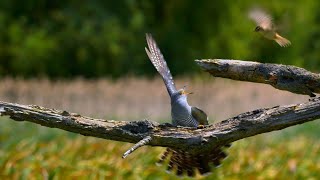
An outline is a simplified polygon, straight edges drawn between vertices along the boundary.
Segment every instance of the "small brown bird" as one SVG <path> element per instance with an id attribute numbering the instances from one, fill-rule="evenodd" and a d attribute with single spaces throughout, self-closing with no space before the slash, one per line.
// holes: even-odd
<path id="1" fill-rule="evenodd" d="M 256 32 L 260 32 L 265 38 L 276 41 L 281 47 L 286 47 L 290 45 L 291 43 L 290 41 L 285 38 L 281 36 L 277 33 L 273 23 L 272 20 L 271 16 L 261 9 L 256 8 L 249 10 L 249 18 L 254 21 L 257 25 L 254 31 Z"/>

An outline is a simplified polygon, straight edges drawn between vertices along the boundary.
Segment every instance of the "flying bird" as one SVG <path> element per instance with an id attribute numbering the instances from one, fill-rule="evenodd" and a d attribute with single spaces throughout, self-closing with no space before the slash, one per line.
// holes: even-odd
<path id="1" fill-rule="evenodd" d="M 276 31 L 276 29 L 272 21 L 272 20 L 271 16 L 261 9 L 255 8 L 250 10 L 248 15 L 250 19 L 254 21 L 256 24 L 257 25 L 254 31 L 257 32 L 259 32 L 264 37 L 268 39 L 276 41 L 281 47 L 286 47 L 290 45 L 291 43 L 290 41 L 283 37 L 279 35 Z"/>
<path id="2" fill-rule="evenodd" d="M 163 56 L 161 52 L 151 34 L 146 34 L 146 38 L 148 46 L 145 50 L 150 60 L 156 69 L 162 77 L 163 80 L 171 100 L 171 109 L 172 125 L 177 126 L 196 127 L 206 125 L 208 124 L 208 118 L 205 112 L 198 108 L 188 104 L 187 97 L 191 93 L 186 91 L 186 87 L 178 90 L 176 88 L 171 73 Z M 225 145 L 227 146 L 218 147 L 214 149 L 207 153 L 201 154 L 191 154 L 187 152 L 178 149 L 168 148 L 166 150 L 162 155 L 157 164 L 163 164 L 168 158 L 169 160 L 167 171 L 175 171 L 178 176 L 186 174 L 189 176 L 194 176 L 197 169 L 200 174 L 204 175 L 211 172 L 210 165 L 216 166 L 220 165 L 222 160 L 228 156 L 224 151 L 224 147 L 228 147 L 231 145 Z"/>

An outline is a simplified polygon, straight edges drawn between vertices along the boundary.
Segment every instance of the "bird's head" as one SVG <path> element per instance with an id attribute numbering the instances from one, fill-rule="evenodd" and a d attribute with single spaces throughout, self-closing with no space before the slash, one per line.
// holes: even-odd
<path id="1" fill-rule="evenodd" d="M 193 92 L 190 92 L 186 91 L 186 86 L 187 88 L 186 84 L 183 88 L 178 90 L 177 92 L 177 96 L 186 96 L 190 94 L 193 94 Z"/>
<path id="2" fill-rule="evenodd" d="M 181 89 L 180 89 L 173 94 L 173 96 L 171 96 L 171 103 L 181 102 L 185 102 L 186 104 L 187 100 L 187 96 L 190 94 L 193 94 L 193 92 L 190 92 L 186 91 L 186 86 L 185 86 Z"/>
<path id="3" fill-rule="evenodd" d="M 256 32 L 263 31 L 263 28 L 261 26 L 257 26 L 254 31 Z"/>
<path id="4" fill-rule="evenodd" d="M 179 95 L 185 95 L 186 96 L 190 94 L 193 94 L 193 92 L 188 92 L 184 89 L 181 89 L 178 91 Z"/>

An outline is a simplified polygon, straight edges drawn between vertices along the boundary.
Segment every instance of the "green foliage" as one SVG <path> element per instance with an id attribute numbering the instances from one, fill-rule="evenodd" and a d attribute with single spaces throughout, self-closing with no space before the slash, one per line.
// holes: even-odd
<path id="1" fill-rule="evenodd" d="M 1 117 L 0 150 L 0 178 L 9 179 L 59 179 L 63 178 L 74 179 L 103 179 L 107 178 L 118 179 L 181 179 L 171 174 L 167 174 L 164 167 L 159 167 L 154 164 L 164 148 L 159 148 L 143 147 L 125 159 L 121 158 L 122 153 L 132 146 L 131 144 L 104 140 L 90 137 L 86 137 L 56 129 L 52 129 L 40 126 L 27 122 L 15 122 Z M 204 179 L 245 179 L 249 177 L 252 179 L 318 179 L 320 176 L 320 147 L 318 142 L 319 122 L 315 121 L 301 125 L 295 126 L 282 131 L 260 135 L 233 143 L 233 146 L 228 150 L 229 156 L 220 168 L 214 169 L 212 174 Z"/>
<path id="2" fill-rule="evenodd" d="M 320 65 L 319 57 L 320 39 L 320 11 L 319 13 L 320 2 L 316 0 L 298 0 L 294 2 L 289 0 L 277 1 L 276 0 L 259 2 L 253 0 L 237 1 L 214 1 L 210 0 L 196 1 L 134 1 L 130 0 L 120 1 L 48 1 L 28 0 L 30 1 L 2 0 L 0 4 L 0 76 L 8 75 L 29 77 L 48 76 L 52 78 L 81 76 L 91 78 L 104 76 L 117 77 L 128 75 L 150 75 L 156 73 L 144 52 L 145 42 L 145 33 L 150 32 L 154 35 L 174 74 L 189 74 L 199 71 L 193 60 L 205 58 L 219 58 L 253 60 L 289 64 L 305 67 L 311 70 L 318 70 Z M 253 31 L 254 25 L 247 17 L 247 11 L 253 6 L 261 6 L 272 14 L 281 34 L 292 42 L 292 46 L 285 48 L 281 48 L 274 42 L 264 39 Z"/>
<path id="3" fill-rule="evenodd" d="M 171 174 L 167 174 L 164 167 L 159 167 L 154 164 L 164 148 L 146 147 L 141 148 L 125 159 L 121 158 L 122 154 L 133 144 L 110 141 L 78 135 L 60 130 L 43 127 L 27 122 L 15 122 L 1 117 L 0 136 L 0 179 L 7 179 L 107 179 L 181 179 Z M 319 122 L 315 121 L 294 127 L 278 132 L 260 135 L 233 143 L 233 146 L 228 150 L 229 156 L 223 163 L 222 167 L 215 169 L 212 174 L 204 179 L 318 179 L 320 176 L 320 147 L 318 142 L 318 132 Z"/>

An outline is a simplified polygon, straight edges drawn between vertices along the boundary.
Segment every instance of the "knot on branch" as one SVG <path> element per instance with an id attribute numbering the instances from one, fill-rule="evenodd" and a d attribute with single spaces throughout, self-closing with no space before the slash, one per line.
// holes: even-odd
<path id="1" fill-rule="evenodd" d="M 128 122 L 127 124 L 123 125 L 122 129 L 129 132 L 129 133 L 134 134 L 141 134 L 150 132 L 150 130 L 153 130 L 155 126 L 158 126 L 158 123 L 149 121 L 148 120 L 145 120 L 141 121 L 136 121 Z"/>

